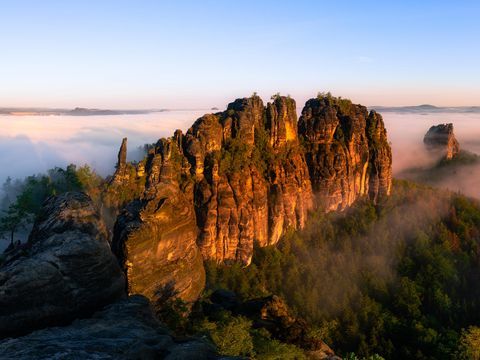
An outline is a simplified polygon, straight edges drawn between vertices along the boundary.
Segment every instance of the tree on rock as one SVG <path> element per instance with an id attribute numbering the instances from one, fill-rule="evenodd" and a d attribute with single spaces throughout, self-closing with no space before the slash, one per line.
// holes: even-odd
<path id="1" fill-rule="evenodd" d="M 9 234 L 10 240 L 10 246 L 13 246 L 14 240 L 14 236 L 17 231 L 25 227 L 27 223 L 31 220 L 32 214 L 28 213 L 24 207 L 18 202 L 10 205 L 8 209 L 4 212 L 4 216 L 0 220 L 0 232 L 2 235 Z"/>

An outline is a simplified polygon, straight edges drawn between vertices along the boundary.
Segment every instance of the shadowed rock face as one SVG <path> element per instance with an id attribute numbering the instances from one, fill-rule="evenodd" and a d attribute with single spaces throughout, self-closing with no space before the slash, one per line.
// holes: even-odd
<path id="1" fill-rule="evenodd" d="M 185 134 L 177 130 L 172 138 L 160 140 L 145 161 L 146 184 L 143 197 L 126 209 L 118 219 L 114 239 L 115 250 L 126 268 L 131 265 L 129 281 L 135 288 L 135 267 L 139 266 L 139 274 L 146 273 L 157 279 L 163 270 L 153 270 L 161 264 L 185 264 L 185 268 L 197 275 L 196 248 L 200 251 L 204 258 L 222 262 L 250 263 L 255 242 L 260 246 L 275 244 L 287 229 L 298 229 L 304 226 L 308 212 L 316 206 L 328 211 L 346 208 L 361 196 L 369 196 L 374 202 L 391 191 L 391 151 L 381 115 L 348 101 L 327 96 L 308 100 L 297 125 L 296 105 L 294 100 L 288 97 L 275 96 L 265 107 L 258 95 L 233 101 L 224 112 L 205 115 L 197 120 Z M 167 279 L 181 282 L 179 275 Z M 153 253 L 156 259 L 146 265 Z M 314 201 L 314 193 L 318 194 L 318 201 Z M 198 289 L 196 284 L 190 283 L 193 288 Z"/>
<path id="2" fill-rule="evenodd" d="M 26 336 L 14 339 L 6 339 L 0 343 L 0 358 L 6 360 L 21 359 L 25 360 L 48 359 L 76 359 L 80 360 L 91 359 L 167 359 L 171 360 L 190 359 L 219 359 L 213 346 L 204 341 L 197 339 L 186 339 L 181 342 L 175 342 L 168 330 L 154 318 L 147 299 L 136 296 L 118 302 L 95 314 L 92 318 L 79 320 L 66 327 L 54 327 L 34 332 Z"/>
<path id="3" fill-rule="evenodd" d="M 15 336 L 43 327 L 68 323 L 75 318 L 88 315 L 125 295 L 125 279 L 108 243 L 106 228 L 90 198 L 85 194 L 72 192 L 48 199 L 35 223 L 27 245 L 17 248 L 0 267 L 0 337 Z"/>
<path id="4" fill-rule="evenodd" d="M 326 96 L 307 101 L 299 121 L 299 134 L 305 140 L 306 157 L 313 189 L 319 198 L 319 205 L 327 210 L 341 210 L 352 204 L 358 198 L 368 194 L 375 202 L 378 197 L 390 194 L 392 177 L 391 168 L 392 156 L 382 118 L 379 114 L 371 110 L 369 114 L 366 107 L 352 104 L 349 100 L 333 98 Z"/>
<path id="5" fill-rule="evenodd" d="M 454 135 L 453 124 L 449 123 L 450 124 L 441 124 L 431 127 L 425 135 L 423 142 L 429 151 L 441 153 L 446 160 L 450 160 L 454 158 L 460 151 L 460 146 Z"/>

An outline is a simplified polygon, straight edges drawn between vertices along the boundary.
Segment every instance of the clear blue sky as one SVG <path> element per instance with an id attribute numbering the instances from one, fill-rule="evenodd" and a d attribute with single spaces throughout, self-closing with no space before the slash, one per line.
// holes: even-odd
<path id="1" fill-rule="evenodd" d="M 0 106 L 78 106 L 119 108 L 180 107 L 222 107 L 231 99 L 257 92 L 267 100 L 272 93 L 290 94 L 301 102 L 321 91 L 329 91 L 368 105 L 393 105 L 431 103 L 439 105 L 480 105 L 480 1 L 300 1 L 180 1 L 105 0 L 51 1 L 0 0 Z"/>

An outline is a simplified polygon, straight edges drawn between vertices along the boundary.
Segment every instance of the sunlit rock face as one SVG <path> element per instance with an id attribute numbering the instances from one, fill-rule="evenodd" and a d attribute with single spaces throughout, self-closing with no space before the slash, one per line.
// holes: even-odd
<path id="1" fill-rule="evenodd" d="M 154 300 L 176 298 L 189 302 L 195 300 L 203 289 L 205 281 L 205 273 L 201 254 L 196 244 L 197 229 L 191 189 L 182 188 L 181 174 L 183 157 L 173 139 L 160 141 L 148 156 L 145 169 L 147 180 L 143 198 L 132 202 L 120 213 L 114 228 L 113 250 L 119 259 L 128 279 L 128 293 L 133 294 L 140 294 Z"/>
<path id="2" fill-rule="evenodd" d="M 368 185 L 368 190 L 369 198 L 376 203 L 383 197 L 390 195 L 392 186 L 392 153 L 390 145 L 387 138 L 387 132 L 381 115 L 374 111 L 371 111 L 367 119 L 367 135 L 369 146 Z"/>
<path id="3" fill-rule="evenodd" d="M 455 137 L 454 132 L 453 123 L 443 124 L 436 125 L 431 127 L 425 135 L 423 140 L 425 145 L 429 151 L 438 153 L 447 160 L 453 159 L 460 151 L 460 146 L 458 142 Z"/>
<path id="4" fill-rule="evenodd" d="M 333 98 L 328 96 L 322 96 L 307 101 L 299 121 L 299 134 L 304 140 L 306 152 L 306 157 L 313 189 L 318 198 L 318 205 L 328 211 L 345 209 L 361 196 L 368 195 L 372 199 L 376 201 L 379 197 L 390 194 L 392 177 L 391 166 L 392 160 L 391 149 L 388 143 L 385 129 L 381 116 L 373 111 L 369 113 L 366 107 L 352 104 L 349 100 Z"/>
<path id="5" fill-rule="evenodd" d="M 269 240 L 268 245 L 277 243 L 285 230 L 290 228 L 295 229 L 303 228 L 309 211 L 313 208 L 313 197 L 311 183 L 303 150 L 298 141 L 296 105 L 295 101 L 289 97 L 275 96 L 273 103 L 267 103 L 266 114 L 266 125 L 273 151 L 272 156 L 274 160 L 269 167 Z"/>
<path id="6" fill-rule="evenodd" d="M 296 142 L 298 141 L 297 130 L 297 125 L 296 104 L 294 100 L 290 98 L 277 96 L 274 99 L 273 103 L 268 103 L 266 109 L 266 128 L 270 135 L 270 143 L 272 147 L 277 148 L 285 145 L 287 141 Z"/>
<path id="7" fill-rule="evenodd" d="M 114 238 L 114 249 L 128 275 L 130 292 L 138 292 L 150 297 L 167 284 L 176 284 L 174 293 L 185 299 L 194 299 L 203 285 L 201 258 L 227 263 L 232 262 L 250 263 L 255 245 L 265 246 L 277 243 L 287 229 L 299 229 L 304 226 L 309 211 L 317 207 L 327 211 L 344 209 L 362 196 L 369 197 L 374 201 L 389 194 L 391 189 L 391 151 L 381 116 L 349 101 L 326 96 L 308 100 L 298 122 L 295 101 L 289 97 L 276 96 L 265 106 L 260 98 L 255 95 L 249 98 L 238 99 L 228 105 L 227 110 L 199 118 L 185 134 L 177 130 L 172 138 L 160 140 L 143 161 L 145 182 L 143 195 L 129 205 L 118 218 Z M 181 279 L 188 272 L 195 275 L 193 279 Z"/>
<path id="8" fill-rule="evenodd" d="M 118 158 L 115 172 L 110 181 L 116 184 L 124 182 L 128 180 L 129 174 L 127 167 L 127 138 L 123 138 L 118 154 Z"/>
<path id="9" fill-rule="evenodd" d="M 195 186 L 194 200 L 199 230 L 198 244 L 205 258 L 224 262 L 239 261 L 245 264 L 250 264 L 255 241 L 260 247 L 276 243 L 287 228 L 299 228 L 303 226 L 308 210 L 312 208 L 312 193 L 305 160 L 298 143 L 296 105 L 294 100 L 286 97 L 277 97 L 265 108 L 261 99 L 257 95 L 250 98 L 238 99 L 229 105 L 225 112 L 202 117 L 187 132 L 184 143 L 185 153 L 192 163 Z"/>
<path id="10" fill-rule="evenodd" d="M 0 337 L 21 335 L 39 328 L 67 323 L 78 317 L 86 316 L 125 295 L 125 279 L 115 257 L 111 252 L 106 229 L 98 211 L 89 197 L 82 193 L 70 192 L 48 199 L 35 223 L 27 244 L 19 246 L 16 250 L 8 254 L 6 260 L 0 267 Z"/>

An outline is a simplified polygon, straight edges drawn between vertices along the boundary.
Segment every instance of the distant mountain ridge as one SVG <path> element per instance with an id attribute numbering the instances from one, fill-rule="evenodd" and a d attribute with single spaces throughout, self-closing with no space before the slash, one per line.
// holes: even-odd
<path id="1" fill-rule="evenodd" d="M 51 108 L 27 108 L 6 107 L 4 108 L 0 108 L 0 115 L 22 116 L 31 115 L 29 116 L 62 115 L 80 116 L 109 115 L 126 115 L 145 114 L 168 111 L 168 109 L 125 109 L 117 110 L 105 109 L 87 108 L 77 107 L 73 109 Z"/>
<path id="2" fill-rule="evenodd" d="M 409 106 L 392 107 L 384 106 L 371 106 L 370 108 L 380 112 L 388 112 L 411 113 L 429 113 L 433 112 L 440 113 L 480 113 L 480 106 L 471 106 L 449 107 L 440 107 L 429 104 L 421 104 L 423 105 Z"/>

